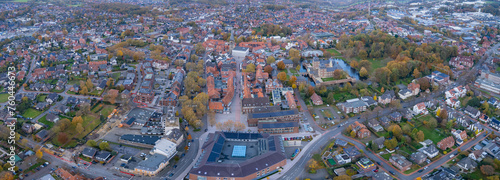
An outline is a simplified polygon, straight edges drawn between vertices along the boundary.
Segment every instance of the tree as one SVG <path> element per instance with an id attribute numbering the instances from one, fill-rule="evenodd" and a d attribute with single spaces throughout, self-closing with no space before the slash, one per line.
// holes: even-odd
<path id="1" fill-rule="evenodd" d="M 39 149 L 35 152 L 37 153 L 35 154 L 38 159 L 41 159 L 43 156 L 43 151 L 42 153 L 41 149 Z"/>
<path id="2" fill-rule="evenodd" d="M 254 64 L 248 64 L 246 67 L 245 72 L 250 73 L 254 73 L 255 72 L 255 68 L 256 68 Z"/>
<path id="3" fill-rule="evenodd" d="M 80 91 L 79 93 L 83 95 L 84 95 L 88 94 L 88 90 L 86 86 L 83 86 Z"/>
<path id="4" fill-rule="evenodd" d="M 287 77 L 287 76 L 286 72 L 280 72 L 280 74 L 279 72 L 277 76 L 278 80 L 279 80 L 283 82 L 286 81 Z"/>
<path id="5" fill-rule="evenodd" d="M 83 118 L 80 116 L 75 116 L 72 120 L 71 124 L 76 126 L 76 124 L 81 123 L 83 123 Z"/>
<path id="6" fill-rule="evenodd" d="M 332 92 L 330 92 L 327 97 L 327 104 L 334 104 L 335 99 L 334 98 L 334 93 Z"/>
<path id="7" fill-rule="evenodd" d="M 482 165 L 480 168 L 482 174 L 487 175 L 493 175 L 495 173 L 495 169 L 490 165 Z"/>
<path id="8" fill-rule="evenodd" d="M 94 140 L 88 140 L 86 143 L 87 146 L 93 147 L 97 147 L 97 142 Z"/>
<path id="9" fill-rule="evenodd" d="M 351 131 L 350 134 L 350 136 L 354 138 L 355 136 L 356 138 L 356 132 L 355 131 Z"/>
<path id="10" fill-rule="evenodd" d="M 309 96 L 311 96 L 315 93 L 314 88 L 311 86 L 308 87 L 307 96 L 311 97 Z"/>
<path id="11" fill-rule="evenodd" d="M 269 56 L 266 61 L 268 63 L 266 64 L 271 64 L 275 62 L 275 60 L 274 56 Z"/>
<path id="12" fill-rule="evenodd" d="M 356 60 L 352 60 L 350 63 L 350 65 L 351 67 L 356 69 L 358 66 L 359 65 L 357 61 Z"/>
<path id="13" fill-rule="evenodd" d="M 5 180 L 14 180 L 14 177 L 11 171 L 3 171 L 0 175 L 0 179 Z M 7 162 L 6 164 L 8 164 Z"/>
<path id="14" fill-rule="evenodd" d="M 384 87 L 381 88 L 381 93 L 384 93 L 385 91 Z"/>
<path id="15" fill-rule="evenodd" d="M 366 50 L 363 49 L 359 51 L 358 54 L 359 58 L 364 59 L 366 59 L 368 55 L 366 51 Z"/>
<path id="16" fill-rule="evenodd" d="M 355 170 L 351 169 L 347 169 L 346 172 L 347 175 L 350 176 L 356 175 L 357 173 Z"/>
<path id="17" fill-rule="evenodd" d="M 222 126 L 222 130 L 230 131 L 234 126 L 234 121 L 230 120 L 228 120 L 224 122 Z"/>
<path id="18" fill-rule="evenodd" d="M 396 147 L 398 143 L 396 139 L 394 137 L 393 139 L 387 140 L 385 140 L 384 144 L 387 148 L 391 150 L 395 148 Z"/>
<path id="19" fill-rule="evenodd" d="M 99 143 L 99 148 L 102 150 L 108 150 L 109 148 L 109 144 L 106 142 L 103 142 Z"/>
<path id="20" fill-rule="evenodd" d="M 295 76 L 291 76 L 289 82 L 289 84 L 295 84 L 295 83 L 297 79 Z"/>
<path id="21" fill-rule="evenodd" d="M 241 131 L 245 129 L 246 127 L 246 125 L 244 123 L 240 122 L 235 122 L 234 125 L 234 130 L 237 131 Z"/>
<path id="22" fill-rule="evenodd" d="M 415 68 L 413 72 L 413 77 L 416 78 L 420 78 L 421 77 L 421 73 L 419 72 L 417 68 Z"/>
<path id="23" fill-rule="evenodd" d="M 358 66 L 359 68 L 364 67 L 367 69 L 370 69 L 371 65 L 372 65 L 370 61 L 366 60 L 361 60 L 363 61 L 360 61 Z"/>
<path id="24" fill-rule="evenodd" d="M 86 83 L 86 87 L 89 89 L 92 89 L 93 87 L 93 82 L 92 84 L 91 79 L 87 79 Z"/>
<path id="25" fill-rule="evenodd" d="M 416 140 L 419 142 L 420 142 L 424 141 L 425 137 L 423 131 L 420 130 L 417 134 L 416 136 Z"/>
<path id="26" fill-rule="evenodd" d="M 433 129 L 437 127 L 437 120 L 433 118 L 431 118 L 428 122 L 427 124 L 429 128 Z"/>
<path id="27" fill-rule="evenodd" d="M 308 165 L 309 169 L 314 170 L 316 170 L 319 166 L 319 165 L 317 161 L 313 159 L 311 159 L 310 161 L 309 159 Z"/>
<path id="28" fill-rule="evenodd" d="M 264 68 L 264 72 L 269 73 L 267 74 L 271 74 L 273 70 L 273 69 L 270 65 L 266 65 Z"/>
<path id="29" fill-rule="evenodd" d="M 393 133 L 393 135 L 399 139 L 401 138 L 402 134 L 402 130 L 400 126 L 398 125 L 393 125 L 389 128 Z"/>
<path id="30" fill-rule="evenodd" d="M 82 123 L 78 123 L 76 126 L 75 130 L 78 134 L 82 134 L 80 133 L 84 132 L 84 126 L 83 128 Z"/>
<path id="31" fill-rule="evenodd" d="M 483 101 L 485 102 L 480 106 L 481 111 L 486 114 L 485 111 L 489 109 L 489 105 L 487 101 Z"/>
<path id="32" fill-rule="evenodd" d="M 362 67 L 359 73 L 360 77 L 365 78 L 369 77 L 368 76 L 368 72 L 365 67 Z"/>
<path id="33" fill-rule="evenodd" d="M 104 97 L 105 100 L 112 104 L 115 104 L 116 100 L 116 99 L 118 96 L 118 91 L 114 89 L 113 90 L 109 90 L 107 94 Z"/>
<path id="34" fill-rule="evenodd" d="M 281 70 L 285 69 L 286 67 L 283 61 L 279 61 L 277 64 L 278 69 Z"/>
<path id="35" fill-rule="evenodd" d="M 294 48 L 292 48 L 289 50 L 289 54 L 291 58 L 300 58 L 300 51 Z"/>
<path id="36" fill-rule="evenodd" d="M 428 80 L 425 78 L 420 78 L 418 81 L 419 86 L 420 84 L 420 89 L 425 91 L 426 90 L 430 88 L 430 84 Z"/>
<path id="37" fill-rule="evenodd" d="M 68 140 L 68 135 L 64 132 L 60 132 L 59 134 L 58 132 L 57 139 L 57 140 L 59 143 L 64 145 Z"/>
<path id="38" fill-rule="evenodd" d="M 436 112 L 436 116 L 440 117 L 439 116 L 441 111 L 441 108 L 439 107 Z"/>
<path id="39" fill-rule="evenodd" d="M 448 113 L 446 109 L 442 109 L 440 112 L 438 118 L 439 116 L 442 120 L 446 120 L 448 117 Z"/>
<path id="40" fill-rule="evenodd" d="M 116 54 L 118 57 L 123 57 L 123 52 L 120 50 L 118 50 Z"/>
<path id="41" fill-rule="evenodd" d="M 334 70 L 333 74 L 333 78 L 337 80 L 339 79 L 343 79 L 344 77 L 344 71 L 341 69 L 338 69 Z"/>

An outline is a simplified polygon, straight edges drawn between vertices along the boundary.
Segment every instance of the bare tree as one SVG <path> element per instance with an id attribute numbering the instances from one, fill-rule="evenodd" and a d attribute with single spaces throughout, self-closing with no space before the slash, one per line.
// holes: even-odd
<path id="1" fill-rule="evenodd" d="M 246 127 L 246 125 L 244 123 L 240 122 L 235 122 L 234 125 L 234 130 L 239 131 L 241 131 L 245 129 Z"/>
<path id="2" fill-rule="evenodd" d="M 214 126 L 216 123 L 215 114 L 216 113 L 212 111 L 207 115 L 209 115 L 208 118 L 209 124 L 210 126 Z"/>

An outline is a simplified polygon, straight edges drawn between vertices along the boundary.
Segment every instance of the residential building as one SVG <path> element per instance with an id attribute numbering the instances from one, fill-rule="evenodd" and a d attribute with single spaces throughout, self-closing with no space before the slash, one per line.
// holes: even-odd
<path id="1" fill-rule="evenodd" d="M 352 123 L 350 126 L 353 132 L 354 131 L 356 133 L 356 137 L 361 138 L 365 138 L 370 136 L 371 134 L 371 132 L 367 129 L 365 125 L 362 124 L 357 121 L 355 121 L 353 125 Z"/>
<path id="2" fill-rule="evenodd" d="M 411 159 L 414 163 L 418 164 L 420 164 L 424 163 L 427 158 L 427 155 L 421 152 L 415 152 L 410 155 L 410 161 Z"/>
<path id="3" fill-rule="evenodd" d="M 361 171 L 365 172 L 369 172 L 375 169 L 376 169 L 376 167 L 374 163 L 369 159 L 365 157 L 361 158 L 358 162 L 357 160 L 356 164 L 360 169 Z"/>
<path id="4" fill-rule="evenodd" d="M 465 113 L 469 115 L 473 118 L 475 119 L 479 117 L 480 113 L 481 112 L 477 109 L 470 106 L 467 106 L 464 111 Z"/>
<path id="5" fill-rule="evenodd" d="M 439 142 L 437 143 L 437 147 L 441 149 L 442 150 L 447 150 L 445 149 L 450 148 L 454 146 L 455 142 L 454 138 L 451 136 L 448 137 L 443 139 Z"/>
<path id="6" fill-rule="evenodd" d="M 351 162 L 351 160 L 350 156 L 349 156 L 346 154 L 339 154 L 335 156 L 335 159 L 338 164 L 343 165 L 341 164 L 346 164 Z"/>
<path id="7" fill-rule="evenodd" d="M 477 162 L 473 160 L 469 157 L 466 157 L 462 159 L 457 163 L 457 166 L 461 169 L 465 171 L 471 171 L 475 170 L 475 169 L 477 166 Z"/>
<path id="8" fill-rule="evenodd" d="M 297 122 L 276 122 L 272 123 L 259 123 L 258 125 L 258 129 L 259 133 L 279 134 L 298 133 L 299 131 L 299 126 Z"/>
<path id="9" fill-rule="evenodd" d="M 395 93 L 393 90 L 388 90 L 384 92 L 384 94 L 378 97 L 378 103 L 381 104 L 387 104 L 392 102 L 396 98 Z"/>
<path id="10" fill-rule="evenodd" d="M 413 164 L 410 161 L 406 160 L 407 159 L 403 156 L 398 154 L 394 154 L 389 158 L 389 162 L 396 167 L 402 171 L 405 171 L 410 169 L 410 166 Z"/>
<path id="11" fill-rule="evenodd" d="M 427 110 L 424 102 L 420 102 L 422 103 L 419 103 L 413 106 L 413 111 L 417 114 L 428 114 L 428 111 Z"/>
<path id="12" fill-rule="evenodd" d="M 162 138 L 156 142 L 154 147 L 155 148 L 151 149 L 151 154 L 159 154 L 164 156 L 168 158 L 175 155 L 177 151 L 176 150 L 177 144 L 165 138 Z"/>
<path id="13" fill-rule="evenodd" d="M 483 151 L 485 150 L 480 149 L 479 150 L 475 150 L 470 153 L 469 153 L 468 157 L 472 159 L 473 160 L 478 161 L 476 162 L 481 162 L 483 158 L 484 158 L 487 153 L 485 152 Z"/>
<path id="14" fill-rule="evenodd" d="M 340 109 L 346 113 L 358 113 L 366 111 L 368 104 L 358 98 L 354 98 L 356 99 L 350 99 L 343 103 L 338 103 L 337 105 Z"/>
<path id="15" fill-rule="evenodd" d="M 422 149 L 422 152 L 426 155 L 431 159 L 437 156 L 439 152 L 434 144 L 431 145 L 426 147 Z"/>
<path id="16" fill-rule="evenodd" d="M 311 99 L 314 105 L 322 105 L 323 103 L 322 98 L 318 95 L 315 93 L 311 96 Z"/>

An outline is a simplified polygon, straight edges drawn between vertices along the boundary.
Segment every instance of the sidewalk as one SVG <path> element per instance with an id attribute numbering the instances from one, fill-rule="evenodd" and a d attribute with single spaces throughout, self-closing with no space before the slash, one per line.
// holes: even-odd
<path id="1" fill-rule="evenodd" d="M 199 142 L 199 147 L 197 153 L 197 154 L 194 160 L 181 174 L 181 175 L 178 176 L 177 179 L 183 179 L 189 172 L 193 167 L 194 165 L 201 155 L 202 149 L 203 144 L 204 144 L 207 137 L 210 132 L 205 132 L 200 136 L 198 140 Z"/>

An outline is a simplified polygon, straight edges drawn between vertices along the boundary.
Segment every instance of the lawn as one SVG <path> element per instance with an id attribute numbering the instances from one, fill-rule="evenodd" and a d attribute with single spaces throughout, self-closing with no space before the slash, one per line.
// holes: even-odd
<path id="1" fill-rule="evenodd" d="M 113 110 L 117 106 L 109 105 L 104 105 L 104 106 L 101 111 L 100 111 L 103 116 L 107 117 Z M 99 114 L 99 110 L 101 109 L 100 105 L 97 106 L 91 111 L 95 113 L 95 114 Z"/>
<path id="2" fill-rule="evenodd" d="M 83 116 L 83 121 L 82 126 L 83 126 L 85 130 L 81 133 L 76 136 L 76 138 L 80 139 L 82 138 L 89 133 L 101 123 L 98 115 L 87 115 Z"/>
<path id="3" fill-rule="evenodd" d="M 368 58 L 367 60 L 371 62 L 372 64 L 371 66 L 371 70 L 376 70 L 374 69 L 380 68 L 386 66 L 386 64 L 388 61 L 387 59 L 381 58 Z"/>
<path id="4" fill-rule="evenodd" d="M 338 102 L 344 102 L 344 101 L 349 99 L 356 98 L 356 96 L 348 92 L 345 92 L 341 93 L 334 93 L 334 99 Z"/>
<path id="5" fill-rule="evenodd" d="M 39 95 L 37 98 L 37 101 L 40 102 L 45 102 L 45 100 L 47 96 L 46 94 L 41 94 L 43 95 Z"/>
<path id="6" fill-rule="evenodd" d="M 29 108 L 29 109 L 25 111 L 25 113 L 21 116 L 28 118 L 34 118 L 40 115 L 43 112 L 33 109 L 34 108 Z"/>
<path id="7" fill-rule="evenodd" d="M 438 143 L 440 141 L 445 138 L 445 136 L 434 129 L 430 129 L 423 126 L 421 126 L 416 129 L 421 130 L 422 130 L 424 134 L 425 139 L 429 139 L 433 141 L 434 143 Z"/>
<path id="8" fill-rule="evenodd" d="M 336 80 L 336 79 L 332 77 L 327 77 L 329 78 L 321 78 L 323 82 L 331 81 Z"/>
<path id="9" fill-rule="evenodd" d="M 389 159 L 391 156 L 391 154 L 384 154 L 379 156 L 381 156 L 381 157 L 387 160 L 389 160 Z"/>
<path id="10" fill-rule="evenodd" d="M 284 69 L 279 72 L 284 72 L 288 74 L 288 69 Z"/>
<path id="11" fill-rule="evenodd" d="M 1 103 L 9 101 L 8 100 L 9 94 L 7 93 L 2 93 L 4 94 L 0 94 L 0 101 Z"/>
<path id="12" fill-rule="evenodd" d="M 480 171 L 481 170 L 477 170 L 471 173 L 465 174 L 463 174 L 463 178 L 466 179 L 487 179 L 486 176 L 483 175 Z"/>
<path id="13" fill-rule="evenodd" d="M 48 126 L 48 129 L 51 129 L 53 127 L 54 123 L 47 120 L 46 121 L 46 116 L 48 115 L 46 115 L 44 116 L 37 121 L 40 122 Z"/>
<path id="14" fill-rule="evenodd" d="M 327 49 L 326 51 L 330 52 L 332 55 L 333 56 L 341 56 L 341 53 L 339 52 L 335 49 Z"/>

